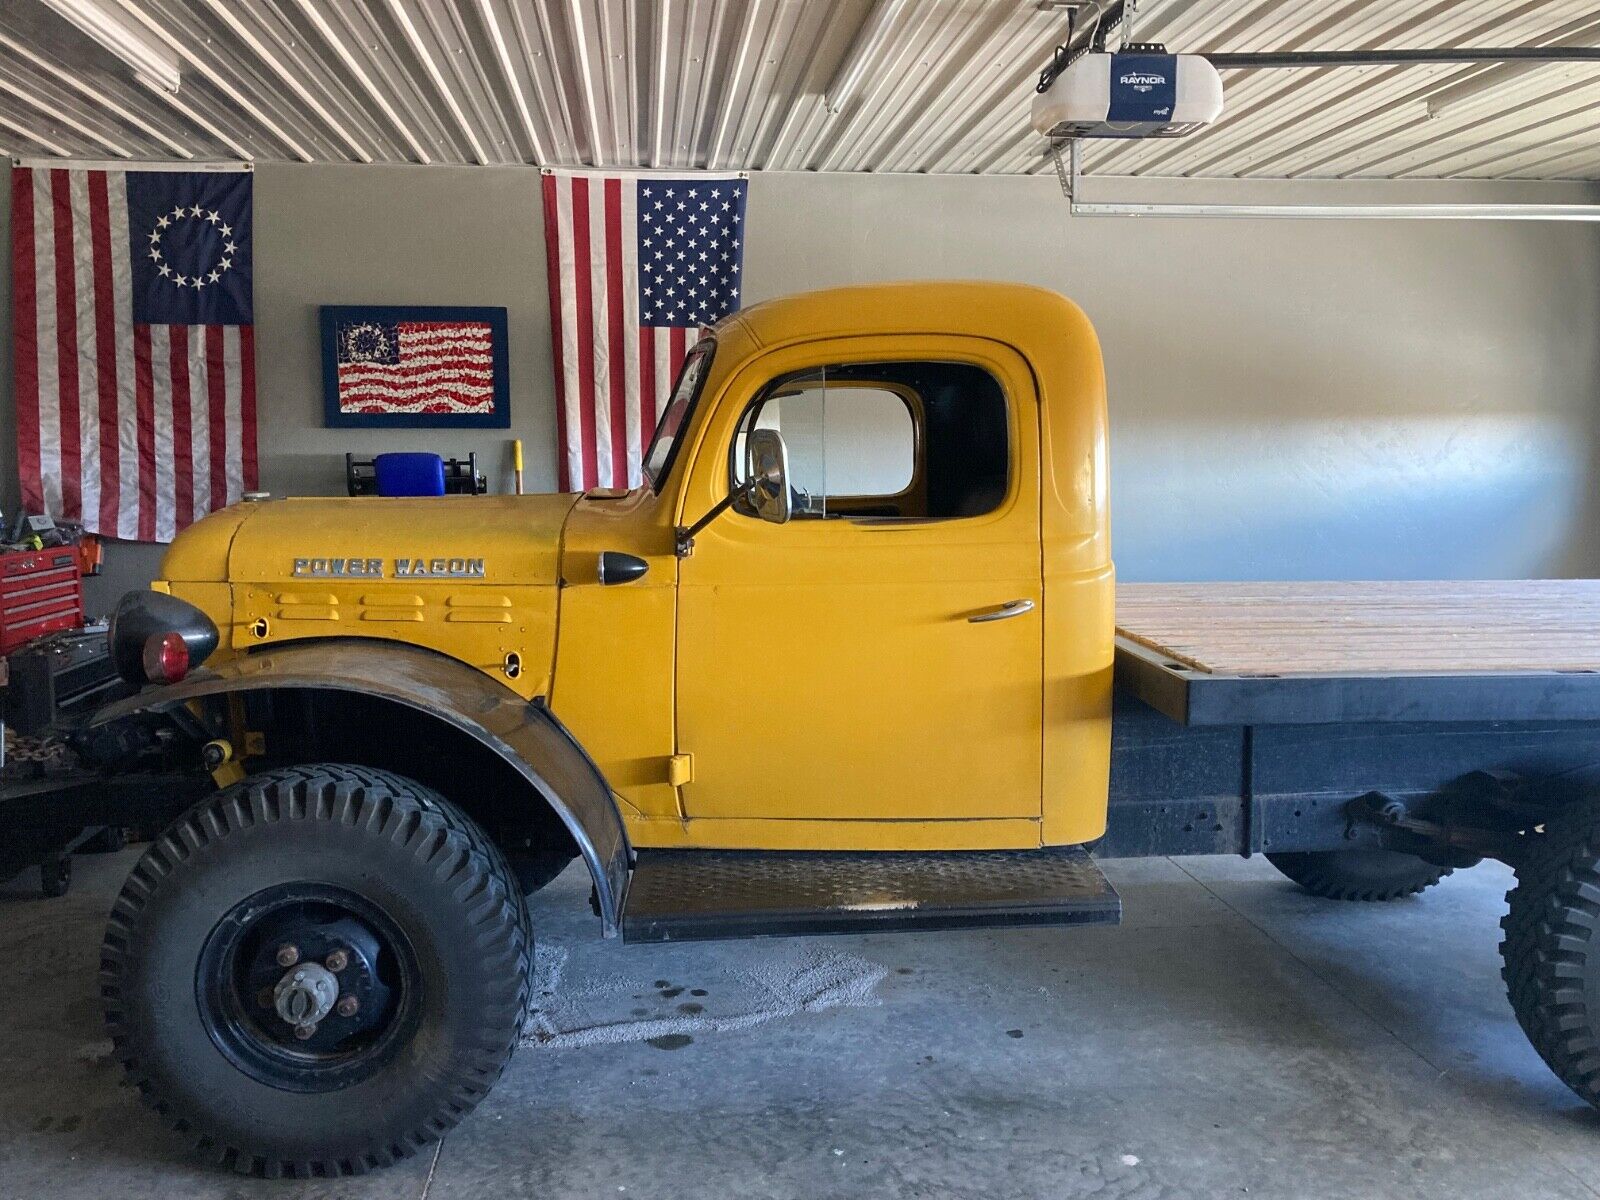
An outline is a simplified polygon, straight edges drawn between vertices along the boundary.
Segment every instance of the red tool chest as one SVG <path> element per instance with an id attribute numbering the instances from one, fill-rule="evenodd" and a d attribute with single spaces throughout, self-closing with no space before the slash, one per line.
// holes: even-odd
<path id="1" fill-rule="evenodd" d="M 0 554 L 0 654 L 5 654 L 20 645 L 44 634 L 83 625 L 83 598 L 78 556 L 75 547 L 67 546 Z"/>

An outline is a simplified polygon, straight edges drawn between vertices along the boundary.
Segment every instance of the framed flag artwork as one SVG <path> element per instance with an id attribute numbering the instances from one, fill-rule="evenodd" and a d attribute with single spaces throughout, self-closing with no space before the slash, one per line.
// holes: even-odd
<path id="1" fill-rule="evenodd" d="M 326 428 L 509 428 L 509 362 L 507 340 L 507 311 L 504 307 L 390 306 L 323 306 L 320 310 Z"/>

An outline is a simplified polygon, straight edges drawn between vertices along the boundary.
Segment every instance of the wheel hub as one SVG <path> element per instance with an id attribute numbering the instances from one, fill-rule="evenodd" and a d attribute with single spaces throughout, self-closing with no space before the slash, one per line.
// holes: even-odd
<path id="1" fill-rule="evenodd" d="M 287 906 L 261 917 L 248 940 L 254 947 L 239 986 L 246 998 L 254 994 L 258 1008 L 272 1010 L 277 1022 L 264 1012 L 258 1014 L 267 1038 L 286 1044 L 289 1037 L 298 1043 L 297 1050 L 332 1053 L 361 1036 L 380 1031 L 390 1007 L 392 990 L 381 975 L 384 946 L 372 923 L 352 913 L 323 904 Z"/>
<path id="2" fill-rule="evenodd" d="M 384 912 L 353 892 L 320 885 L 293 884 L 267 890 L 243 902 L 218 925 L 202 955 L 196 982 L 201 1018 L 213 1040 L 238 1067 L 259 1080 L 291 1091 L 322 1091 L 347 1086 L 387 1061 L 415 1025 L 421 974 L 408 942 Z"/>
<path id="3" fill-rule="evenodd" d="M 274 1006 L 279 1017 L 285 1022 L 295 1028 L 296 1034 L 304 1038 L 314 1033 L 317 1026 L 333 1009 L 339 997 L 339 982 L 332 972 L 316 962 L 289 969 L 273 990 Z"/>

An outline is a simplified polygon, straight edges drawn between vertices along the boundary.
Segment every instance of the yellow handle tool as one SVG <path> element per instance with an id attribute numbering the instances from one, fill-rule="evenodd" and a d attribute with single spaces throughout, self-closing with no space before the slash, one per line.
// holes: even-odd
<path id="1" fill-rule="evenodd" d="M 523 495 L 523 447 L 521 439 L 514 439 L 512 444 L 515 490 L 516 495 Z"/>

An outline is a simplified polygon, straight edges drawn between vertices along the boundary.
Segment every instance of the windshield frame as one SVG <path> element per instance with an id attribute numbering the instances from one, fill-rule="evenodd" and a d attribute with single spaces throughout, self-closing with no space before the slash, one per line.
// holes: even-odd
<path id="1" fill-rule="evenodd" d="M 672 472 L 683 444 L 683 436 L 691 422 L 710 375 L 717 347 L 715 338 L 707 336 L 700 339 L 688 352 L 641 461 L 641 470 L 654 493 L 659 495 Z M 691 396 L 680 398 L 683 405 L 681 416 L 671 434 L 665 434 L 667 423 L 680 399 L 679 394 L 685 374 L 693 364 L 704 361 Z M 663 435 L 672 439 L 658 473 L 651 473 L 650 462 Z"/>

